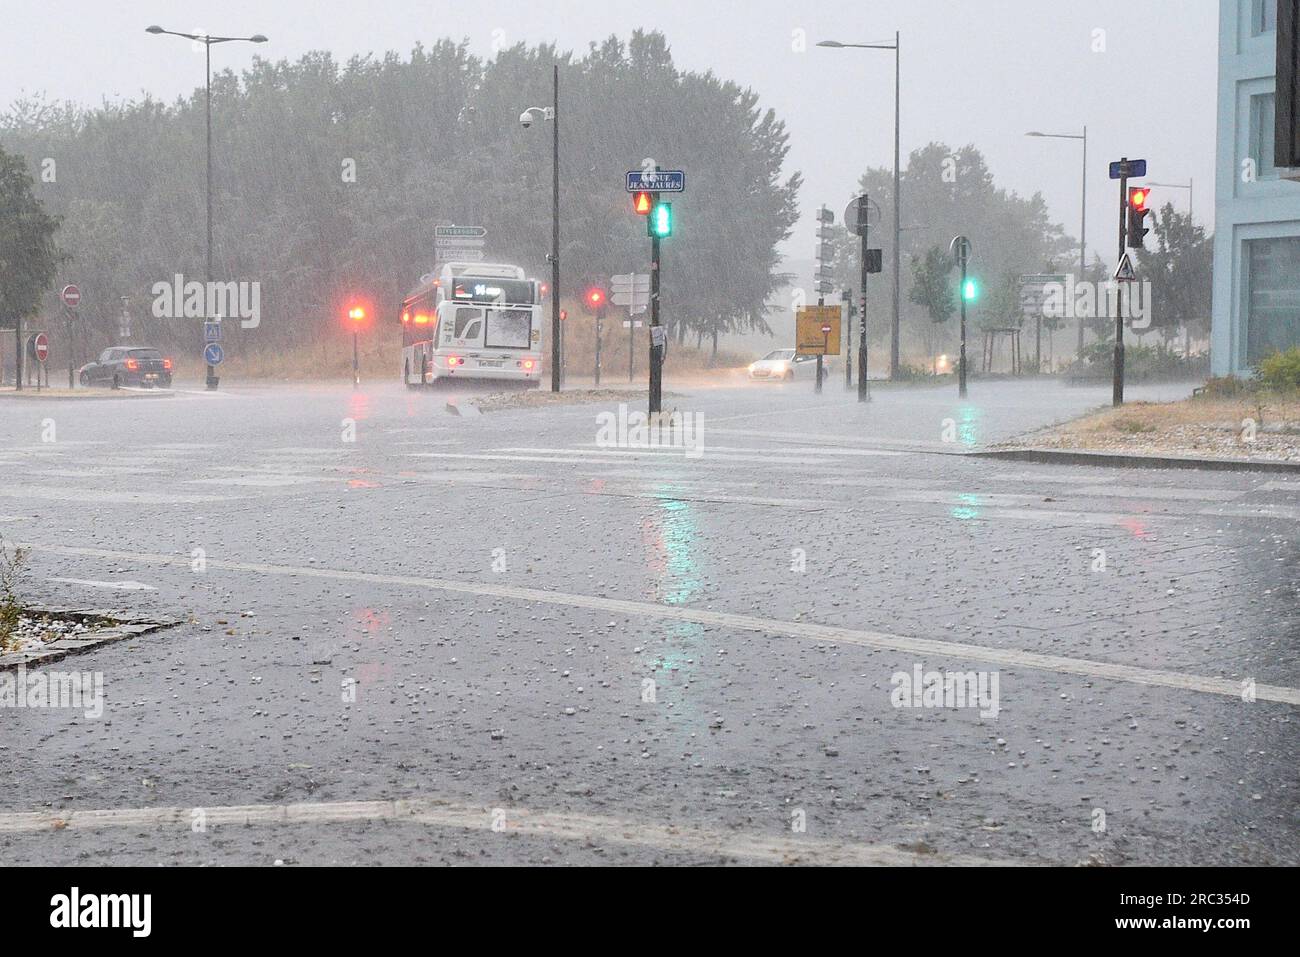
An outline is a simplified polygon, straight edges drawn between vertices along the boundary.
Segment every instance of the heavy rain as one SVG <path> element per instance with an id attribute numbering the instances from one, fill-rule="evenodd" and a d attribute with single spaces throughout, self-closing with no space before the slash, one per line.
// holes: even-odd
<path id="1" fill-rule="evenodd" d="M 1035 922 L 1061 897 L 1086 897 L 1069 934 L 1167 928 L 1233 934 L 1265 923 L 1254 869 L 1300 865 L 1300 602 L 1300 0 L 885 2 L 495 2 L 45 3 L 6 0 L 0 116 L 0 863 L 47 869 L 35 897 L 4 905 L 21 924 L 168 939 L 206 921 L 176 896 L 251 887 L 300 907 L 338 886 L 313 868 L 853 866 L 908 913 Z M 1006 892 L 947 905 L 975 866 L 1007 874 Z M 358 893 L 421 905 L 421 894 L 397 874 Z M 163 866 L 180 882 L 97 868 Z M 880 867 L 926 869 L 890 889 Z M 303 875 L 287 885 L 253 876 L 279 867 Z M 204 867 L 241 868 L 240 877 L 197 877 Z"/>

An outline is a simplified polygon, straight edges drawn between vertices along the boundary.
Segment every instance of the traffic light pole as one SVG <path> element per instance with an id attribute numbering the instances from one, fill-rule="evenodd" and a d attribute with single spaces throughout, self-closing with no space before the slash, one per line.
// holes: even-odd
<path id="1" fill-rule="evenodd" d="M 605 313 L 605 309 L 603 306 L 597 310 L 595 317 L 595 354 L 594 387 L 599 388 L 601 379 L 601 335 L 603 320 Z"/>
<path id="2" fill-rule="evenodd" d="M 359 371 L 359 351 L 358 342 L 359 334 L 354 326 L 353 339 L 353 353 L 352 360 L 353 382 L 354 391 L 358 389 L 360 384 Z"/>
<path id="3" fill-rule="evenodd" d="M 852 339 L 854 307 L 851 289 L 844 289 L 842 295 L 842 299 L 845 305 L 846 316 L 845 320 L 846 329 L 844 355 L 845 365 L 845 390 L 849 391 L 853 388 L 852 374 L 853 363 L 852 358 Z"/>
<path id="4" fill-rule="evenodd" d="M 815 394 L 822 394 L 823 390 L 825 344 L 823 348 L 823 353 L 817 356 L 816 375 Z M 825 300 L 824 296 L 819 296 L 818 305 L 820 307 L 825 305 Z"/>
<path id="5" fill-rule="evenodd" d="M 863 403 L 871 401 L 868 384 L 868 349 L 866 295 L 869 264 L 868 260 L 869 250 L 869 224 L 866 220 L 866 213 L 864 209 L 860 214 L 861 226 L 861 267 L 860 280 L 861 296 L 859 302 L 860 341 L 858 363 L 858 402 Z"/>
<path id="6" fill-rule="evenodd" d="M 651 315 L 649 369 L 649 414 L 654 415 L 661 412 L 662 398 L 662 360 L 666 339 L 660 321 L 661 264 L 661 239 L 657 234 L 652 236 L 651 275 Z"/>
<path id="7" fill-rule="evenodd" d="M 23 388 L 24 362 L 24 353 L 23 326 L 22 317 L 20 316 L 16 319 L 15 330 L 15 390 L 20 392 Z"/>
<path id="8" fill-rule="evenodd" d="M 966 293 L 968 259 L 963 255 L 961 259 L 961 284 L 959 288 L 960 310 L 960 343 L 959 366 L 959 398 L 964 399 L 968 397 L 967 378 L 967 300 Z"/>
<path id="9" fill-rule="evenodd" d="M 635 369 L 635 330 L 636 320 L 633 312 L 634 306 L 629 306 L 628 315 L 629 341 L 629 384 L 634 383 Z M 632 298 L 635 302 L 635 280 L 634 278 Z"/>
<path id="10" fill-rule="evenodd" d="M 559 392 L 561 388 L 561 342 L 562 330 L 560 314 L 561 307 L 560 256 L 560 158 L 559 65 L 555 63 L 553 73 L 553 207 L 551 264 L 552 268 L 552 357 L 551 382 L 552 392 Z"/>
<path id="11" fill-rule="evenodd" d="M 1116 291 L 1115 341 L 1113 365 L 1113 392 L 1112 401 L 1114 408 L 1124 405 L 1124 377 L 1125 354 L 1123 320 L 1123 303 L 1124 283 L 1120 282 Z M 1119 237 L 1118 249 L 1119 261 L 1125 256 L 1127 235 L 1126 220 L 1128 209 L 1128 160 L 1126 156 L 1121 160 L 1120 197 Z"/>

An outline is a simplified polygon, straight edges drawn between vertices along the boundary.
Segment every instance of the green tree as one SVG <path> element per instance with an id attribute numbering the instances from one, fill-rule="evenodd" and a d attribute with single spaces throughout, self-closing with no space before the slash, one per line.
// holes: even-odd
<path id="1" fill-rule="evenodd" d="M 924 328 L 923 337 L 931 368 L 937 368 L 936 351 L 936 326 L 949 320 L 956 311 L 957 305 L 952 276 L 953 264 L 949 250 L 939 245 L 927 249 L 923 257 L 912 256 L 912 285 L 908 296 L 911 302 L 923 308 L 931 321 Z"/>
<path id="2" fill-rule="evenodd" d="M 47 213 L 33 190 L 33 181 L 22 158 L 0 149 L 0 328 L 17 328 L 21 321 L 37 311 L 42 297 L 52 286 L 61 259 L 54 237 L 59 225 L 57 219 Z"/>
<path id="3" fill-rule="evenodd" d="M 946 249 L 949 240 L 960 233 L 970 237 L 976 251 L 970 272 L 986 287 L 993 286 L 1007 273 L 1025 274 L 1037 271 L 1041 264 L 1078 247 L 1049 216 L 1045 200 L 1038 193 L 1027 198 L 998 187 L 982 153 L 972 144 L 956 149 L 937 141 L 910 153 L 901 177 L 903 207 L 902 252 L 905 260 L 926 255 L 926 251 L 937 244 Z M 859 181 L 859 192 L 868 194 L 881 208 L 880 221 L 871 227 L 871 245 L 885 248 L 884 273 L 874 278 L 868 290 L 868 322 L 876 339 L 886 339 L 892 306 L 893 176 L 891 168 L 869 168 Z M 909 337 L 914 342 L 934 330 L 931 317 L 922 304 L 910 310 L 904 301 L 901 320 L 905 355 Z M 850 286 L 856 277 L 856 239 L 840 229 L 837 239 L 837 280 Z M 944 325 L 937 330 L 948 338 L 952 330 Z"/>
<path id="4" fill-rule="evenodd" d="M 783 281 L 776 252 L 796 221 L 800 175 L 786 171 L 789 133 L 753 91 L 715 75 L 678 69 L 663 34 L 637 31 L 625 40 L 611 36 L 582 54 L 519 44 L 483 61 L 447 38 L 411 51 L 339 60 L 315 51 L 291 62 L 256 59 L 244 72 L 223 71 L 213 76 L 215 279 L 259 281 L 263 322 L 257 330 L 229 329 L 229 351 L 283 347 L 305 340 L 343 338 L 341 315 L 353 296 L 371 298 L 380 317 L 395 319 L 400 297 L 436 264 L 431 232 L 438 223 L 477 224 L 489 229 L 488 255 L 546 278 L 551 241 L 551 140 L 546 122 L 524 131 L 516 119 L 524 107 L 549 105 L 553 64 L 561 66 L 563 295 L 569 308 L 586 283 L 649 267 L 645 222 L 631 213 L 623 175 L 648 159 L 690 172 L 690 190 L 675 199 L 677 234 L 664 245 L 664 317 L 677 340 L 766 327 L 766 302 Z M 83 293 L 82 322 L 101 345 L 114 337 L 121 297 L 128 297 L 139 328 L 161 343 L 196 347 L 194 325 L 150 318 L 151 287 L 178 274 L 201 279 L 204 271 L 204 97 L 202 88 L 168 106 L 150 99 L 85 109 L 20 100 L 0 120 L 0 140 L 32 161 L 54 156 L 59 162 L 58 186 L 41 194 L 53 212 L 77 217 L 78 229 L 66 239 Z"/>
<path id="5" fill-rule="evenodd" d="M 933 323 L 943 323 L 952 317 L 957 307 L 951 275 L 954 266 L 949 251 L 942 246 L 935 246 L 927 250 L 923 258 L 912 257 L 913 282 L 909 297 L 911 302 L 924 308 Z"/>
<path id="6" fill-rule="evenodd" d="M 1213 240 L 1202 226 L 1194 224 L 1191 215 L 1177 213 L 1170 203 L 1160 209 L 1153 231 L 1156 238 L 1156 248 L 1137 251 L 1137 265 L 1140 278 L 1151 283 L 1151 326 L 1168 342 L 1182 329 L 1185 336 L 1185 350 L 1192 328 L 1202 334 L 1208 331 L 1211 313 L 1213 258 Z"/>

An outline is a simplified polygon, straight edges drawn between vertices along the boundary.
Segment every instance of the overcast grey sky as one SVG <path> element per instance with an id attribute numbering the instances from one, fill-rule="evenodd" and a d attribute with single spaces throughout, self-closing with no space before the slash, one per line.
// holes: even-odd
<path id="1" fill-rule="evenodd" d="M 269 35 L 267 46 L 231 45 L 214 49 L 214 67 L 241 68 L 256 54 L 294 59 L 310 49 L 327 49 L 343 60 L 355 53 L 402 51 L 439 37 L 467 38 L 474 53 L 490 57 L 494 43 L 554 41 L 577 52 L 612 33 L 625 37 L 638 26 L 664 31 L 680 68 L 714 72 L 754 88 L 787 124 L 793 137 L 788 169 L 802 171 L 807 182 L 800 199 L 805 215 L 787 254 L 811 254 L 813 226 L 807 214 L 823 202 L 840 211 L 865 165 L 892 164 L 893 64 L 890 52 L 816 49 L 817 39 L 875 42 L 903 33 L 903 154 L 932 140 L 976 144 L 986 155 L 999 185 L 1027 195 L 1040 190 L 1071 235 L 1078 232 L 1081 159 L 1077 143 L 1024 138 L 1025 131 L 1069 132 L 1088 124 L 1090 139 L 1089 243 L 1113 260 L 1118 200 L 1104 164 L 1123 155 L 1147 158 L 1157 182 L 1195 182 L 1197 218 L 1212 223 L 1218 4 L 1213 0 L 731 0 L 354 0 L 0 0 L 4 32 L 0 47 L 0 104 L 27 91 L 91 104 L 148 93 L 170 100 L 202 83 L 202 59 L 181 39 L 147 36 L 143 27 L 156 22 L 174 31 Z M 1187 190 L 1157 190 L 1155 199 L 1186 209 Z M 798 31 L 806 31 L 807 50 L 797 53 Z"/>

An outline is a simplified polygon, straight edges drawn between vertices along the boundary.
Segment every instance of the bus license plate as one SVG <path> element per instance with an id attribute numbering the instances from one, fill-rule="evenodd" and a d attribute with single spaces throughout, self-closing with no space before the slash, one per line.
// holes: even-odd
<path id="1" fill-rule="evenodd" d="M 479 367 L 501 368 L 503 364 L 503 360 L 479 360 Z"/>

